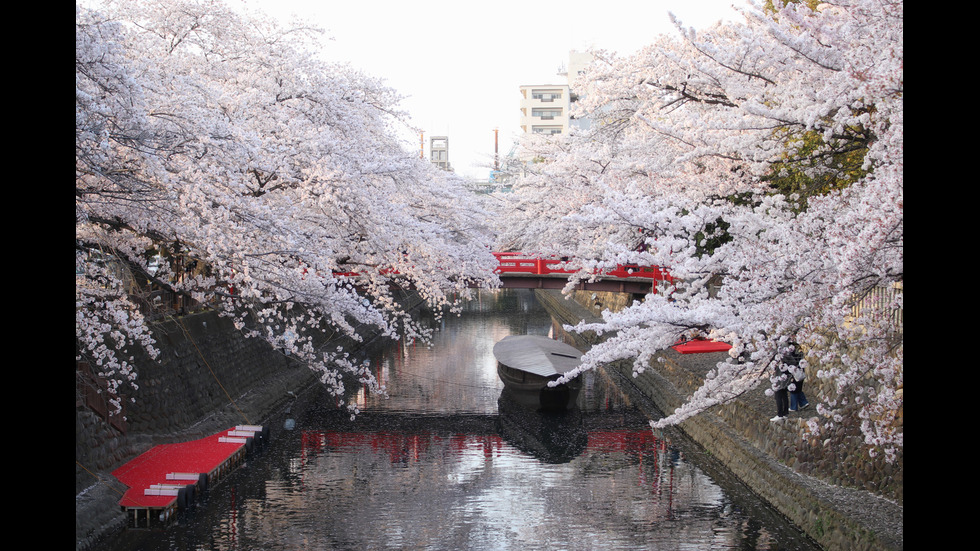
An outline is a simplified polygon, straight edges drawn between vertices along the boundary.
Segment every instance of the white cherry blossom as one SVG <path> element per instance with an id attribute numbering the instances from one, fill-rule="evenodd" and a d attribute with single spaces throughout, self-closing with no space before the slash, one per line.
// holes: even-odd
<path id="1" fill-rule="evenodd" d="M 747 5 L 744 22 L 722 24 L 699 31 L 682 29 L 684 38 L 659 37 L 637 54 L 621 58 L 598 50 L 580 93 L 577 116 L 590 118 L 590 129 L 545 143 L 529 143 L 537 157 L 509 200 L 499 238 L 502 247 L 573 257 L 586 272 L 622 263 L 666 265 L 679 282 L 671 294 L 650 296 L 619 313 L 606 313 L 603 322 L 576 327 L 613 335 L 586 354 L 582 370 L 619 359 L 633 358 L 635 371 L 643 371 L 656 354 L 683 338 L 698 336 L 732 343 L 731 359 L 721 362 L 685 404 L 657 424 L 673 424 L 766 383 L 788 356 L 801 347 L 814 375 L 833 383 L 838 392 L 819 407 L 825 427 L 853 414 L 859 416 L 868 446 L 893 458 L 904 442 L 901 420 L 903 377 L 902 327 L 886 315 L 900 309 L 903 272 L 903 9 L 902 1 L 844 0 L 809 9 L 801 2 L 769 10 Z M 795 170 L 814 181 L 834 179 L 844 170 L 837 161 L 850 148 L 864 152 L 862 172 L 845 187 L 802 196 L 777 193 L 767 181 Z M 865 298 L 884 289 L 891 303 L 855 310 Z M 803 155 L 799 144 L 820 137 L 822 144 Z"/>
<path id="2" fill-rule="evenodd" d="M 141 346 L 153 357 L 154 343 L 132 297 L 132 281 L 149 279 L 151 253 L 163 252 L 166 262 L 153 276 L 158 285 L 219 309 L 246 335 L 262 338 L 310 365 L 336 393 L 343 393 L 343 372 L 376 387 L 368 369 L 351 361 L 328 335 L 360 339 L 359 324 L 368 324 L 388 336 L 412 339 L 426 334 L 399 305 L 399 289 L 415 289 L 436 309 L 451 308 L 475 286 L 496 283 L 486 214 L 456 176 L 436 170 L 397 140 L 397 127 L 405 124 L 396 93 L 378 80 L 345 66 L 317 60 L 319 31 L 303 27 L 286 27 L 257 15 L 242 15 L 217 0 L 138 1 L 111 1 L 98 11 L 76 8 L 76 333 L 80 357 L 91 359 L 116 391 L 137 374 L 131 350 Z"/>

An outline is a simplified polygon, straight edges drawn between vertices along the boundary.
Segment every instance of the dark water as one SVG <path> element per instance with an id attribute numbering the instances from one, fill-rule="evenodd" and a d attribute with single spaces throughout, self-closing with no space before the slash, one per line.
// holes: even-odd
<path id="1" fill-rule="evenodd" d="M 357 392 L 362 414 L 353 421 L 325 398 L 288 415 L 297 425 L 287 431 L 278 419 L 271 444 L 163 529 L 126 530 L 103 548 L 111 550 L 250 550 L 397 549 L 465 550 L 636 549 L 815 549 L 807 539 L 680 437 L 653 434 L 644 416 L 599 373 L 588 374 L 577 408 L 564 414 L 537 412 L 503 390 L 491 351 L 494 342 L 510 334 L 551 334 L 553 322 L 528 291 L 499 291 L 470 302 L 462 316 L 445 318 L 431 345 L 385 345 L 367 353 L 389 392 L 388 399 Z"/>

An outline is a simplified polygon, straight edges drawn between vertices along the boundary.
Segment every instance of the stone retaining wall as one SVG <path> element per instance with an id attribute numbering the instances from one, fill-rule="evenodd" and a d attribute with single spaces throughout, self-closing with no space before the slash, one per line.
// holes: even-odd
<path id="1" fill-rule="evenodd" d="M 288 393 L 310 385 L 314 381 L 313 372 L 272 349 L 263 340 L 246 338 L 232 326 L 231 321 L 211 311 L 154 324 L 153 331 L 160 354 L 156 361 L 138 357 L 139 373 L 135 402 L 126 403 L 127 430 L 124 435 L 111 428 L 97 415 L 82 407 L 76 409 L 76 493 L 95 482 L 90 473 L 109 472 L 155 444 L 197 438 L 236 424 L 259 424 L 262 416 L 291 398 Z"/>
<path id="2" fill-rule="evenodd" d="M 76 551 L 88 550 L 102 536 L 125 525 L 125 516 L 118 506 L 119 497 L 126 489 L 110 473 L 155 445 L 199 438 L 239 424 L 263 424 L 272 415 L 287 408 L 301 393 L 320 386 L 317 378 L 309 368 L 274 350 L 264 340 L 244 337 L 229 320 L 213 312 L 203 312 L 153 324 L 151 329 L 161 352 L 155 361 L 136 351 L 139 374 L 136 401 L 126 405 L 127 430 L 122 434 L 85 406 L 76 406 Z M 407 293 L 400 298 L 403 308 L 411 310 L 423 301 L 415 293 Z M 359 333 L 365 342 L 372 338 L 371 328 L 363 328 Z"/>
<path id="3" fill-rule="evenodd" d="M 238 424 L 261 424 L 266 416 L 289 403 L 302 391 L 317 382 L 312 371 L 275 351 L 263 340 L 246 338 L 226 319 L 213 312 L 203 312 L 152 325 L 160 354 L 156 361 L 138 357 L 139 373 L 136 401 L 126 404 L 127 428 L 124 434 L 109 426 L 101 417 L 84 406 L 76 406 L 76 551 L 90 549 L 99 538 L 126 525 L 126 517 L 117 502 L 126 488 L 111 475 L 112 471 L 155 445 L 199 438 Z"/>

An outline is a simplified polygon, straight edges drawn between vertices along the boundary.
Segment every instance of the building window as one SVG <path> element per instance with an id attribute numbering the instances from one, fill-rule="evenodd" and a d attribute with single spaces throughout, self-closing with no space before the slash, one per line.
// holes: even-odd
<path id="1" fill-rule="evenodd" d="M 532 110 L 532 116 L 539 117 L 544 120 L 552 120 L 557 117 L 562 117 L 562 109 L 558 108 L 536 108 Z"/>
<path id="2" fill-rule="evenodd" d="M 557 134 L 561 134 L 562 130 L 562 126 L 532 126 L 532 133 L 537 134 L 553 135 Z"/>
<path id="3" fill-rule="evenodd" d="M 532 99 L 536 99 L 545 102 L 550 102 L 562 98 L 562 92 L 558 90 L 532 90 Z"/>

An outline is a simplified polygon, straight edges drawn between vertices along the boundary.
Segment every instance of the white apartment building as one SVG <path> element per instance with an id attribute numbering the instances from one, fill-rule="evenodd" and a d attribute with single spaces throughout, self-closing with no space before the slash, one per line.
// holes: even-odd
<path id="1" fill-rule="evenodd" d="M 550 135 L 567 133 L 569 127 L 570 90 L 568 85 L 525 85 L 519 87 L 522 97 L 520 106 L 521 112 L 520 125 L 524 133 Z"/>
<path id="2" fill-rule="evenodd" d="M 560 68 L 558 74 L 566 78 L 566 84 L 544 85 L 524 85 L 519 87 L 522 95 L 520 108 L 521 112 L 520 126 L 525 134 L 567 134 L 571 123 L 570 109 L 577 86 L 576 80 L 594 58 L 589 52 L 578 52 L 574 50 L 570 52 L 568 65 Z"/>

